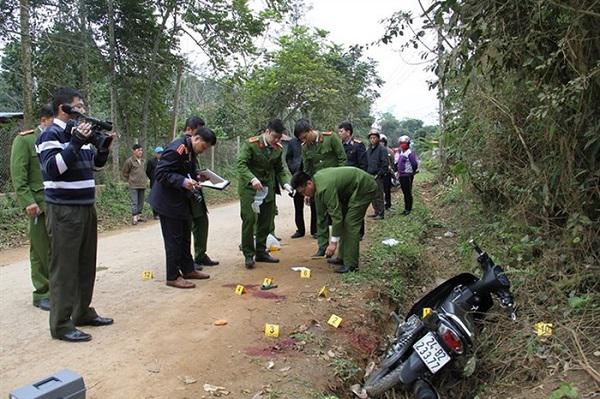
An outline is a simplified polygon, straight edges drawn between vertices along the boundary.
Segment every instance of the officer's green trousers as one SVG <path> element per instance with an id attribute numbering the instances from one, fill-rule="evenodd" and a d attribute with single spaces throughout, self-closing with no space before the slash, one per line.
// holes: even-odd
<path id="1" fill-rule="evenodd" d="M 31 217 L 29 225 L 30 250 L 31 278 L 34 287 L 33 296 L 33 300 L 36 301 L 49 297 L 49 275 L 50 253 L 50 244 L 46 227 L 45 214 L 41 214 L 36 219 Z"/>
<path id="2" fill-rule="evenodd" d="M 253 256 L 259 253 L 264 253 L 267 251 L 266 244 L 266 240 L 271 228 L 275 214 L 275 202 L 274 198 L 269 201 L 264 201 L 261 205 L 259 214 L 254 213 L 251 207 L 253 201 L 253 197 L 242 196 L 240 199 L 240 212 L 242 220 L 242 251 L 245 256 Z M 256 223 L 256 247 L 253 235 Z"/>
<path id="3" fill-rule="evenodd" d="M 47 219 L 51 250 L 50 273 L 50 298 L 51 302 L 50 317 L 50 329 L 53 337 L 60 336 L 74 329 L 76 323 L 84 323 L 96 317 L 97 313 L 90 305 L 92 298 L 96 272 L 97 230 L 97 221 L 96 210 L 93 205 L 78 206 L 74 205 L 65 206 L 61 205 L 47 204 Z"/>
<path id="4" fill-rule="evenodd" d="M 360 229 L 366 212 L 369 205 L 368 201 L 367 203 L 352 205 L 348 207 L 344 205 L 342 208 L 344 223 L 342 234 L 338 246 L 338 258 L 342 259 L 344 264 L 351 269 L 355 269 L 358 267 L 359 257 Z"/>
<path id="5" fill-rule="evenodd" d="M 206 212 L 199 212 L 199 215 L 195 215 L 192 220 L 192 230 L 194 241 L 194 259 L 196 263 L 200 263 L 202 259 L 206 253 L 209 223 L 208 216 Z"/>

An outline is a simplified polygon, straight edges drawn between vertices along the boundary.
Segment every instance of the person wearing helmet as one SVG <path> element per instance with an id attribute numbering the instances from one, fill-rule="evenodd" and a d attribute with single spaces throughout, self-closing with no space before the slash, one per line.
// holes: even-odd
<path id="1" fill-rule="evenodd" d="M 386 135 L 382 134 L 380 136 L 380 141 L 383 147 L 386 149 L 388 158 L 388 171 L 384 177 L 383 181 L 384 195 L 384 204 L 386 210 L 391 210 L 392 206 L 391 197 L 392 177 L 394 173 L 394 151 L 388 147 L 388 140 Z"/>
<path id="2" fill-rule="evenodd" d="M 150 191 L 152 188 L 153 184 L 155 180 L 155 175 L 154 177 L 156 167 L 159 159 L 164 149 L 161 145 L 154 148 L 154 157 L 148 160 L 146 164 L 146 169 L 145 171 L 150 183 Z M 156 211 L 152 210 L 154 219 L 158 221 L 159 217 Z"/>
<path id="3" fill-rule="evenodd" d="M 402 214 L 407 216 L 412 211 L 413 199 L 412 192 L 412 188 L 414 176 L 418 171 L 418 160 L 415 152 L 410 149 L 410 138 L 411 137 L 404 135 L 399 138 L 399 147 L 397 167 L 400 185 L 404 196 L 404 204 L 405 208 Z"/>
<path id="4" fill-rule="evenodd" d="M 380 133 L 375 129 L 370 129 L 368 136 L 370 143 L 367 153 L 368 167 L 367 172 L 375 178 L 378 188 L 376 196 L 372 203 L 372 204 L 375 213 L 369 216 L 376 220 L 380 220 L 384 218 L 383 180 L 388 170 L 388 157 L 386 149 L 380 144 Z"/>

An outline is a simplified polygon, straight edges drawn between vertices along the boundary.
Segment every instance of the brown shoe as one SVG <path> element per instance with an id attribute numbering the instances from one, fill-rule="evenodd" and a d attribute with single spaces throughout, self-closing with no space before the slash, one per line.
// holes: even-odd
<path id="1" fill-rule="evenodd" d="M 191 272 L 186 274 L 184 274 L 182 275 L 184 279 L 209 279 L 210 277 L 208 274 L 200 272 L 200 271 L 195 270 Z"/>
<path id="2" fill-rule="evenodd" d="M 167 280 L 166 285 L 172 287 L 185 289 L 190 288 L 195 288 L 195 284 L 186 280 L 180 276 L 175 280 Z"/>

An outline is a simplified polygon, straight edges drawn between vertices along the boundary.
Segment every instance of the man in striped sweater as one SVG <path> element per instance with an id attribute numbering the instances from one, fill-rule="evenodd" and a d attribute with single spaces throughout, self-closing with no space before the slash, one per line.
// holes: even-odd
<path id="1" fill-rule="evenodd" d="M 90 305 L 95 281 L 97 241 L 97 219 L 95 205 L 95 193 L 94 168 L 104 166 L 107 160 L 109 148 L 97 149 L 89 143 L 93 134 L 89 123 L 77 123 L 75 117 L 65 111 L 62 106 L 69 105 L 73 111 L 85 113 L 83 97 L 78 91 L 70 88 L 61 88 L 54 95 L 52 104 L 55 117 L 52 124 L 39 137 L 36 147 L 41 166 L 44 183 L 45 200 L 47 204 L 47 222 L 51 246 L 50 273 L 49 277 L 51 297 L 50 322 L 50 330 L 53 338 L 72 342 L 91 341 L 91 335 L 76 328 L 76 326 L 102 326 L 112 324 L 112 319 L 99 316 Z"/>

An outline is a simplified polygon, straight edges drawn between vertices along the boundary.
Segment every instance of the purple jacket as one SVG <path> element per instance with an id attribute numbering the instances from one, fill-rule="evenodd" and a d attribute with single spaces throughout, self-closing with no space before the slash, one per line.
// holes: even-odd
<path id="1" fill-rule="evenodd" d="M 397 169 L 400 176 L 413 176 L 418 169 L 418 162 L 416 154 L 410 149 L 404 151 L 399 150 L 398 154 Z"/>

